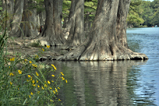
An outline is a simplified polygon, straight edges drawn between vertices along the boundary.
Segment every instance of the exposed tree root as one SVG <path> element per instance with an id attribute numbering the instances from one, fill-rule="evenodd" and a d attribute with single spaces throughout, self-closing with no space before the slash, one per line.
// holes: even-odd
<path id="1" fill-rule="evenodd" d="M 87 47 L 83 45 L 74 50 L 71 51 L 64 55 L 57 58 L 57 60 L 69 60 L 80 61 L 78 60 L 85 61 L 110 61 L 127 60 L 147 60 L 148 58 L 145 54 L 139 53 L 134 52 L 127 48 L 123 47 L 117 47 L 113 48 L 116 50 L 110 50 L 112 49 L 108 47 L 102 48 L 102 46 L 99 47 L 98 43 L 92 45 L 88 47 Z"/>

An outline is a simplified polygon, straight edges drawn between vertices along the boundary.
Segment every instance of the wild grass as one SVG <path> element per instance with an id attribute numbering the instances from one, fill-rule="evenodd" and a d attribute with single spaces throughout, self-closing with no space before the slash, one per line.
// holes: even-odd
<path id="1" fill-rule="evenodd" d="M 62 85 L 63 87 L 63 82 L 67 83 L 67 81 L 64 77 L 64 75 L 61 71 L 58 75 L 55 74 L 57 70 L 55 66 L 53 64 L 47 65 L 40 63 L 36 62 L 40 55 L 44 53 L 50 46 L 46 46 L 46 47 L 41 49 L 39 53 L 34 57 L 22 58 L 18 54 L 8 55 L 7 52 L 4 52 L 4 49 L 6 41 L 3 40 L 3 37 L 0 37 L 0 41 L 1 41 L 5 42 L 3 46 L 1 46 L 0 55 L 0 106 L 15 106 L 19 105 L 38 106 L 42 106 L 46 105 L 50 106 L 54 106 L 60 102 L 62 103 L 60 99 L 57 96 L 61 87 Z"/>

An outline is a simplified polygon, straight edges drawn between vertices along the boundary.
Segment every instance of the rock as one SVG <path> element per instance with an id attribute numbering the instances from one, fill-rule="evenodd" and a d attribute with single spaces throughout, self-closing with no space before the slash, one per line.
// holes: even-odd
<path id="1" fill-rule="evenodd" d="M 42 46 L 49 45 L 47 41 L 42 41 L 44 40 L 40 41 L 40 45 Z"/>
<path id="2" fill-rule="evenodd" d="M 46 61 L 47 59 L 47 57 L 41 57 L 40 56 L 39 61 Z"/>

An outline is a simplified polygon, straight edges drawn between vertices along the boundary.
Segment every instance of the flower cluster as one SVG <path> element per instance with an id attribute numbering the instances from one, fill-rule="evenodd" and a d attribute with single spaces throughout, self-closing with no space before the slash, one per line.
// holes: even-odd
<path id="1" fill-rule="evenodd" d="M 11 58 L 10 57 L 10 61 L 15 61 L 15 57 Z"/>
<path id="2" fill-rule="evenodd" d="M 49 101 L 48 100 L 51 102 L 57 102 L 61 101 L 57 96 L 62 85 L 62 82 L 67 82 L 66 78 L 64 78 L 64 74 L 62 71 L 58 76 L 55 72 L 57 69 L 54 64 L 48 65 L 50 66 L 45 67 L 45 65 L 41 67 L 41 64 L 37 63 L 34 59 L 38 59 L 40 57 L 37 55 L 34 56 L 36 57 L 28 57 L 27 59 L 23 59 L 16 57 L 8 58 L 7 61 L 8 65 L 6 65 L 7 69 L 8 72 L 5 72 L 7 77 L 4 77 L 9 79 L 2 81 L 2 82 L 6 81 L 7 82 L 3 84 L 6 84 L 6 87 L 0 87 L 2 88 L 0 89 L 5 88 L 7 91 L 9 86 L 10 87 L 9 89 L 14 98 L 14 94 L 15 95 L 18 97 L 23 97 L 28 99 L 22 101 L 25 101 L 24 105 L 29 104 L 28 102 L 30 102 L 32 105 L 32 102 L 39 103 L 40 105 L 40 101 L 43 101 L 44 99 L 45 103 Z M 47 45 L 46 48 L 50 48 L 51 47 Z M 43 49 L 42 47 L 42 51 L 44 51 L 47 49 Z M 36 99 L 35 101 L 35 98 L 42 98 L 40 99 Z M 13 97 L 8 97 L 8 98 L 12 98 Z"/>

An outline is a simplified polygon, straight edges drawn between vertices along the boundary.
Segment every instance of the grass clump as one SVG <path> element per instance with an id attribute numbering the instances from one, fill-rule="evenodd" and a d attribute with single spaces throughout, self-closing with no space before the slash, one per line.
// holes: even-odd
<path id="1" fill-rule="evenodd" d="M 44 67 L 41 67 L 42 63 L 37 63 L 34 58 L 38 58 L 37 54 L 36 57 L 30 57 L 23 59 L 18 55 L 9 55 L 5 52 L 4 54 L 4 49 L 5 45 L 1 47 L 0 55 L 0 106 L 12 106 L 23 105 L 36 106 L 40 106 L 49 105 L 54 106 L 60 102 L 62 101 L 57 97 L 57 96 L 59 92 L 60 88 L 63 84 L 63 80 L 66 84 L 67 82 L 68 81 L 64 78 L 64 74 L 61 72 L 57 75 L 55 74 L 57 69 L 56 68 L 53 64 L 47 65 L 43 64 Z M 45 49 L 41 49 L 41 52 L 45 52 Z M 46 47 L 49 48 L 49 46 Z"/>

